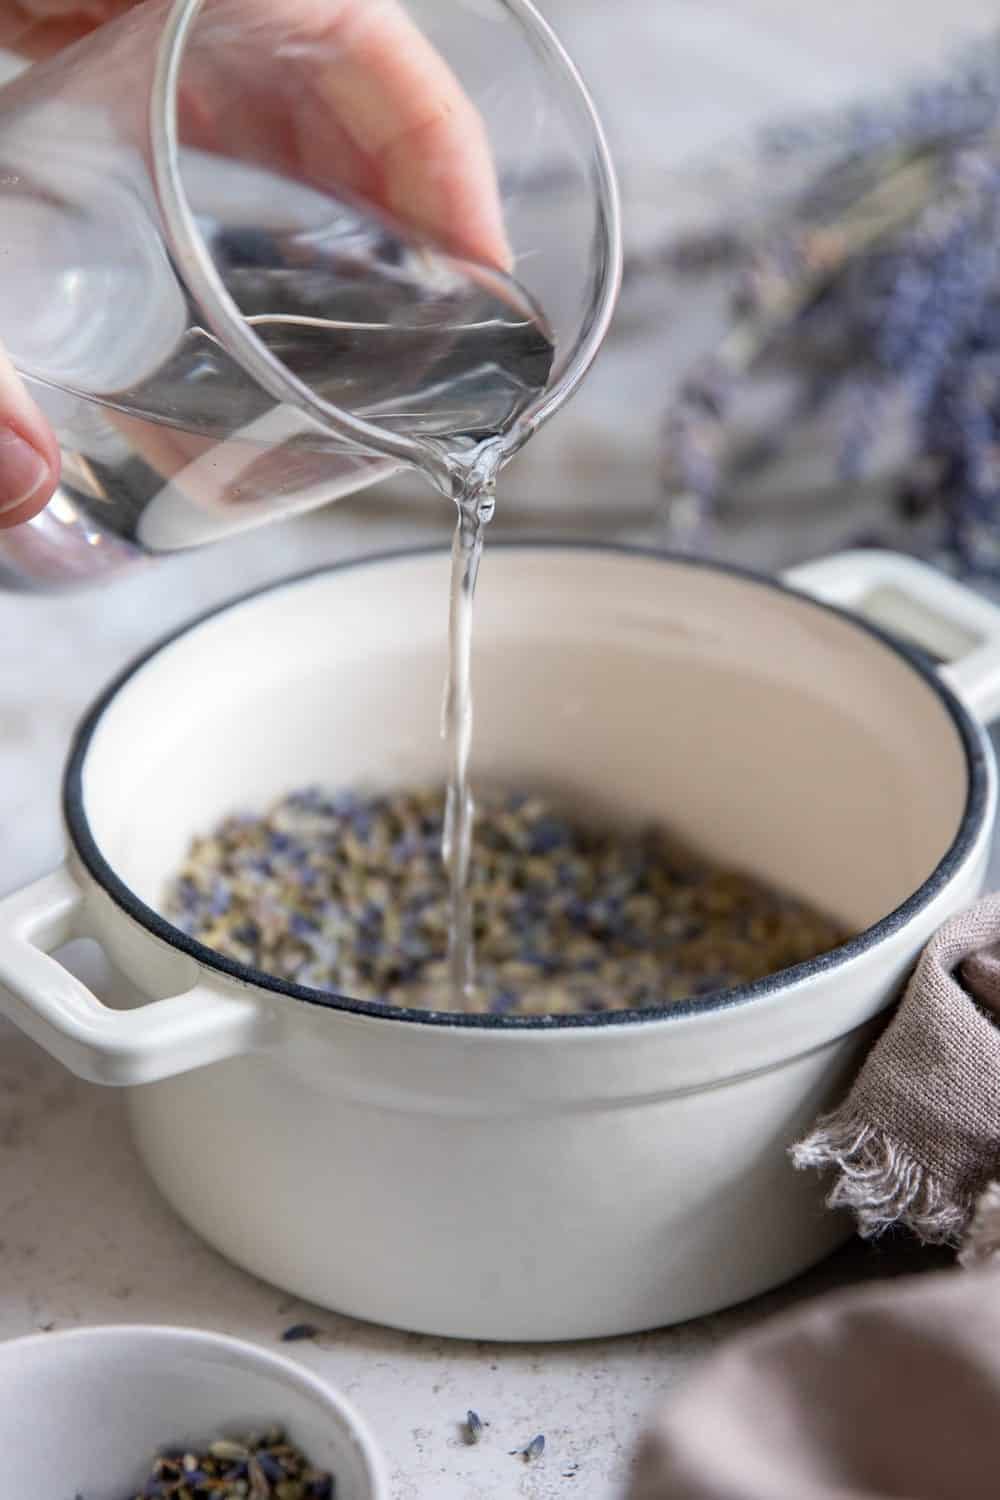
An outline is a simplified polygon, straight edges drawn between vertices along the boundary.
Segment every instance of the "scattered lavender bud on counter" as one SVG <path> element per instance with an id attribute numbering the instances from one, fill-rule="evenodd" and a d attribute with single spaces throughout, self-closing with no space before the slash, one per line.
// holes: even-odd
<path id="1" fill-rule="evenodd" d="M 478 1413 L 470 1409 L 467 1413 L 465 1425 L 465 1432 L 466 1442 L 471 1445 L 478 1444 L 482 1436 L 484 1425 Z"/>
<path id="2" fill-rule="evenodd" d="M 526 1464 L 535 1461 L 541 1457 L 545 1448 L 545 1438 L 543 1434 L 538 1434 L 522 1449 L 512 1451 L 512 1456 L 520 1456 Z"/>
<path id="3" fill-rule="evenodd" d="M 321 1336 L 322 1330 L 316 1325 L 308 1323 L 299 1323 L 286 1328 L 281 1335 L 281 1342 L 293 1342 L 315 1340 Z"/>
<path id="4" fill-rule="evenodd" d="M 475 956 L 475 983 L 459 1007 L 504 1018 L 642 1010 L 703 999 L 814 957 L 846 939 L 838 925 L 802 903 L 740 872 L 704 859 L 664 829 L 599 829 L 569 820 L 538 796 L 482 796 L 473 835 L 469 889 Z M 380 797 L 312 788 L 291 793 L 262 814 L 230 817 L 209 834 L 195 839 L 165 898 L 166 915 L 204 945 L 251 968 L 321 993 L 416 1009 L 455 1010 L 448 965 L 449 886 L 440 855 L 445 803 L 441 789 L 406 789 Z M 298 1325 L 283 1336 L 288 1341 L 318 1335 L 311 1325 Z"/>

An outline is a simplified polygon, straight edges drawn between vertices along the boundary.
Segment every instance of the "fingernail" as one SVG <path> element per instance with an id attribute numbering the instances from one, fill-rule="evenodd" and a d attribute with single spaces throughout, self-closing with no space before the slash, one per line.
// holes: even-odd
<path id="1" fill-rule="evenodd" d="M 50 468 L 47 460 L 19 434 L 11 428 L 0 426 L 0 513 L 13 510 L 28 500 L 50 476 Z"/>

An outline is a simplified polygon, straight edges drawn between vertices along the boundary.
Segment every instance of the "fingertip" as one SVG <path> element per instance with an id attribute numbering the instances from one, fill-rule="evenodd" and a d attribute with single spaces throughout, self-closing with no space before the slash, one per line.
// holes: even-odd
<path id="1" fill-rule="evenodd" d="M 13 425 L 0 423 L 0 530 L 23 524 L 44 509 L 57 486 L 59 474 L 58 453 L 53 444 L 36 442 Z"/>
<path id="2" fill-rule="evenodd" d="M 398 0 L 343 0 L 327 30 L 337 44 L 335 54 L 319 70 L 321 96 L 328 111 L 348 133 L 355 149 L 372 163 L 376 199 L 393 218 L 453 254 L 510 273 L 515 260 L 507 237 L 493 151 L 484 119 L 442 55 Z"/>
<path id="3" fill-rule="evenodd" d="M 43 412 L 28 393 L 6 351 L 0 345 L 0 528 L 5 529 L 22 524 L 44 508 L 58 485 L 61 463 L 60 452 L 55 435 Z"/>
<path id="4" fill-rule="evenodd" d="M 510 274 L 515 260 L 506 232 L 500 197 L 487 139 L 473 118 L 462 131 L 451 117 L 442 115 L 402 138 L 382 155 L 384 205 L 403 224 L 422 233 L 451 253 Z"/>
<path id="5" fill-rule="evenodd" d="M 515 261 L 514 252 L 501 224 L 485 223 L 480 225 L 467 226 L 454 234 L 452 248 L 454 253 L 509 275 L 513 272 Z"/>

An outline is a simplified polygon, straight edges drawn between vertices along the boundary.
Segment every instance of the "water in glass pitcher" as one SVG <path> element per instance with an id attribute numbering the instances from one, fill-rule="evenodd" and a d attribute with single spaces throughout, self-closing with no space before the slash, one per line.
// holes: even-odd
<path id="1" fill-rule="evenodd" d="M 210 540 L 252 522 L 255 508 L 302 510 L 357 484 L 362 470 L 381 478 L 393 465 L 367 456 L 335 430 L 268 392 L 226 348 L 190 297 L 160 240 L 154 219 L 135 202 L 144 180 L 121 155 L 106 158 L 92 191 L 82 194 L 67 162 L 36 174 L 32 191 L 5 201 L 6 276 L 0 289 L 0 323 L 37 397 L 61 432 L 65 487 L 82 497 L 114 531 L 157 553 Z M 226 295 L 268 351 L 314 396 L 381 429 L 415 439 L 439 488 L 452 458 L 516 428 L 517 418 L 545 391 L 555 346 L 541 311 L 511 278 L 415 243 L 372 214 L 246 165 L 188 151 L 183 174 L 201 238 Z M 62 196 L 38 190 L 56 178 L 77 184 L 73 213 Z M 62 125 L 61 136 L 70 155 L 82 153 Z"/>

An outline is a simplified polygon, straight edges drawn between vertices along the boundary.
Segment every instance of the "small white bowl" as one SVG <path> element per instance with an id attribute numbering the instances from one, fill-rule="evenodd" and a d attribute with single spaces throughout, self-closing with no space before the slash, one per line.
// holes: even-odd
<path id="1" fill-rule="evenodd" d="M 0 1450 L 3 1454 L 3 1495 L 55 1500 L 122 1500 L 142 1490 L 153 1457 L 165 1446 L 197 1446 L 221 1436 L 239 1437 L 277 1423 L 314 1464 L 334 1475 L 337 1500 L 387 1500 L 389 1492 L 380 1455 L 360 1418 L 340 1396 L 292 1361 L 233 1338 L 192 1329 L 136 1325 L 96 1327 L 27 1337 L 0 1344 Z"/>

